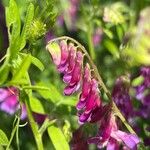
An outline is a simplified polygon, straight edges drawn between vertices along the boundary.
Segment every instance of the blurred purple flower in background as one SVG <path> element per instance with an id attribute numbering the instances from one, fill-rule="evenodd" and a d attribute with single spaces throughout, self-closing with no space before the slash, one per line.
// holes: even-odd
<path id="1" fill-rule="evenodd" d="M 149 119 L 150 117 L 150 90 L 149 92 L 150 88 L 150 66 L 143 66 L 145 67 L 141 67 L 140 71 L 140 75 L 139 76 L 143 77 L 143 79 L 142 84 L 141 82 L 138 86 L 134 87 L 136 91 L 136 99 L 140 101 L 141 103 L 141 104 L 137 111 L 136 110 L 136 115 L 140 117 L 142 117 L 146 119 Z"/>
<path id="2" fill-rule="evenodd" d="M 130 85 L 128 80 L 130 80 L 126 77 L 123 76 L 119 77 L 116 81 L 112 92 L 112 96 L 114 100 L 114 101 L 124 115 L 128 120 L 132 118 L 134 115 L 133 107 L 131 102 L 131 98 L 129 94 L 129 91 Z"/>
<path id="3" fill-rule="evenodd" d="M 46 33 L 45 37 L 46 45 L 51 39 L 55 38 L 55 37 L 52 31 L 50 31 Z"/>
<path id="4" fill-rule="evenodd" d="M 69 3 L 70 1 L 70 5 L 68 13 L 69 13 L 70 17 L 70 21 L 71 25 L 70 26 L 71 30 L 75 30 L 75 23 L 77 18 L 77 14 L 79 3 L 80 0 L 70 0 Z"/>
<path id="5" fill-rule="evenodd" d="M 20 108 L 20 106 L 18 96 L 19 92 L 17 88 L 13 87 L 8 87 L 10 88 L 0 88 L 0 110 L 1 110 L 11 115 L 14 115 Z M 47 116 L 47 115 L 40 114 L 36 113 L 33 113 L 34 119 L 35 117 L 36 122 L 40 124 L 44 122 L 44 121 Z M 21 119 L 23 120 L 27 118 L 27 114 L 25 105 L 23 104 L 22 103 L 21 114 Z"/>
<path id="6" fill-rule="evenodd" d="M 12 87 L 8 88 L 1 88 L 0 91 L 0 110 L 1 110 L 11 115 L 12 115 L 18 110 L 19 110 L 20 107 L 18 99 L 18 90 L 16 88 Z M 22 105 L 21 112 L 21 119 L 25 119 L 26 117 L 26 112 L 25 105 Z"/>
<path id="7" fill-rule="evenodd" d="M 145 93 L 144 93 L 147 88 L 150 88 L 150 66 L 143 66 L 145 67 L 141 67 L 140 72 L 140 76 L 142 76 L 144 80 L 143 81 L 141 84 L 134 88 L 136 88 L 136 98 L 142 102 L 143 104 L 144 102 Z"/>
<path id="8" fill-rule="evenodd" d="M 99 45 L 100 45 L 102 38 L 103 32 L 101 28 L 97 28 L 94 32 L 93 37 L 93 43 L 95 47 Z"/>

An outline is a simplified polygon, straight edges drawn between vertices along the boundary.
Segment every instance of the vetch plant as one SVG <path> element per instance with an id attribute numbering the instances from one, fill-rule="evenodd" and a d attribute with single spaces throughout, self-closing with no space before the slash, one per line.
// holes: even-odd
<path id="1" fill-rule="evenodd" d="M 92 60 L 88 54 L 86 50 L 80 43 L 73 39 L 67 36 L 63 36 L 49 41 L 49 42 L 46 46 L 50 53 L 58 71 L 63 74 L 63 80 L 67 85 L 64 90 L 64 95 L 70 95 L 76 92 L 81 90 L 79 98 L 79 101 L 76 106 L 78 111 L 79 121 L 80 124 L 83 124 L 87 122 L 96 122 L 100 123 L 100 130 L 96 138 L 89 138 L 89 143 L 95 143 L 100 148 L 107 146 L 107 150 L 114 149 L 119 149 L 118 143 L 123 142 L 126 147 L 133 150 L 137 149 L 137 145 L 140 141 L 135 132 L 127 122 L 113 100 L 110 93 L 102 80 L 101 76 L 100 76 L 98 71 Z M 107 105 L 103 105 L 99 90 L 100 86 L 102 88 L 105 94 L 106 94 L 110 101 Z M 119 130 L 116 121 L 117 117 L 119 118 L 129 131 L 129 134 Z M 84 62 L 84 58 L 87 58 L 86 63 Z"/>

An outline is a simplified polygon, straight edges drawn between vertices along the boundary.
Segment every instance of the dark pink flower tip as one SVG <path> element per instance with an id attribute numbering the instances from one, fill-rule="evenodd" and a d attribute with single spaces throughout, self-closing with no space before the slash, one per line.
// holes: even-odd
<path id="1" fill-rule="evenodd" d="M 79 120 L 80 124 L 82 124 L 88 121 L 91 121 L 91 115 L 92 115 L 94 110 L 98 107 L 99 107 L 99 100 L 100 100 L 98 96 L 96 95 L 95 97 L 94 95 L 92 96 L 90 95 L 89 101 L 88 99 L 84 105 L 84 102 L 80 102 L 80 107 L 84 107 L 85 107 L 84 112 L 79 116 Z M 83 106 L 82 105 L 83 103 Z"/>
<path id="2" fill-rule="evenodd" d="M 79 124 L 83 124 L 88 121 L 89 117 L 90 119 L 91 111 L 88 112 L 84 112 L 80 115 L 79 120 Z"/>
<path id="3" fill-rule="evenodd" d="M 95 122 L 99 121 L 107 114 L 108 110 L 111 110 L 110 105 L 101 106 L 101 105 L 97 107 L 92 111 L 90 122 L 92 123 L 96 123 Z"/>
<path id="4" fill-rule="evenodd" d="M 51 43 L 48 43 L 46 47 L 50 53 L 52 57 L 54 63 L 57 67 L 60 63 L 61 61 L 61 50 L 59 44 L 55 42 Z"/>

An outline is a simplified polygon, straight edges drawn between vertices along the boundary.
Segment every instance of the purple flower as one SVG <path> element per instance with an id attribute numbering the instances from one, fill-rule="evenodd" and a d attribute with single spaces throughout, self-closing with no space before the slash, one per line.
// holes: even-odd
<path id="1" fill-rule="evenodd" d="M 79 2 L 79 0 L 70 0 L 70 6 L 68 10 L 70 22 L 70 27 L 68 27 L 72 30 L 75 30 L 75 23 L 77 18 L 77 14 Z"/>
<path id="2" fill-rule="evenodd" d="M 127 79 L 123 76 L 122 76 L 117 79 L 112 92 L 112 96 L 114 100 L 114 101 L 121 111 L 125 116 L 128 120 L 129 119 L 133 116 L 134 112 L 133 111 L 133 107 L 131 101 L 131 99 L 129 93 L 129 84 Z"/>
<path id="3" fill-rule="evenodd" d="M 82 93 L 80 95 L 79 101 L 76 108 L 79 110 L 83 109 L 85 105 L 86 101 L 86 99 L 88 96 L 90 91 L 91 83 L 91 74 L 90 67 L 87 63 L 84 70 L 83 80 L 82 89 Z"/>
<path id="4" fill-rule="evenodd" d="M 138 109 L 137 111 L 136 109 L 136 115 L 146 119 L 149 119 L 150 115 L 150 105 L 149 107 L 150 101 L 150 94 L 149 90 L 150 86 L 150 66 L 143 66 L 145 67 L 141 67 L 140 72 L 140 76 L 144 77 L 143 78 L 143 79 L 142 83 L 135 87 L 134 87 L 136 91 L 136 95 L 135 95 L 136 97 L 141 103 Z"/>
<path id="5" fill-rule="evenodd" d="M 12 87 L 8 88 L 1 88 L 0 91 L 0 109 L 5 112 L 11 115 L 13 115 L 20 107 L 18 100 L 18 90 L 16 88 Z M 22 109 L 21 115 L 21 119 L 25 119 L 26 117 L 26 110 L 24 105 L 22 105 L 21 111 Z"/>
<path id="6" fill-rule="evenodd" d="M 141 75 L 144 79 L 143 82 L 139 85 L 135 87 L 136 91 L 136 97 L 138 100 L 142 100 L 140 101 L 142 102 L 145 95 L 145 93 L 144 93 L 147 88 L 150 88 L 150 66 L 143 66 L 145 67 L 141 67 L 140 72 L 140 77 Z"/>
<path id="7" fill-rule="evenodd" d="M 90 138 L 88 141 L 89 144 L 93 143 L 97 145 L 100 149 L 106 146 L 107 148 L 107 150 L 119 150 L 119 144 L 122 143 L 131 150 L 137 150 L 137 145 L 140 141 L 138 137 L 136 135 L 123 132 L 123 131 L 118 130 L 118 128 L 115 120 L 115 116 L 111 114 L 110 114 L 106 116 L 101 120 L 101 124 L 100 126 L 98 135 L 95 137 Z"/>
<path id="8" fill-rule="evenodd" d="M 55 43 L 50 43 L 47 45 L 47 49 L 48 49 L 52 57 L 53 61 L 57 67 L 58 71 L 63 74 L 63 81 L 68 84 L 65 88 L 64 90 L 64 94 L 66 95 L 70 95 L 77 91 L 80 87 L 82 74 L 82 70 L 83 56 L 82 52 L 78 51 L 77 50 L 75 46 L 71 43 L 67 44 L 67 42 L 65 41 L 61 41 L 59 44 Z"/>
<path id="9" fill-rule="evenodd" d="M 70 81 L 69 81 L 67 86 L 65 87 L 64 92 L 65 95 L 70 95 L 72 94 L 80 88 L 80 83 L 81 85 L 80 81 L 81 79 L 82 69 L 83 55 L 79 50 L 76 55 L 76 58 L 74 67 L 71 73 L 71 77 Z"/>
<path id="10" fill-rule="evenodd" d="M 89 121 L 91 120 L 90 116 L 91 117 L 93 111 L 98 107 L 100 107 L 101 103 L 101 100 L 99 95 L 98 82 L 93 78 L 92 80 L 91 77 L 90 68 L 88 64 L 86 64 L 84 71 L 83 80 L 82 89 L 82 93 L 80 94 L 79 101 L 76 107 L 79 110 L 81 110 L 81 112 L 79 112 L 79 121 L 81 124 L 87 122 L 85 121 Z"/>
<path id="11" fill-rule="evenodd" d="M 48 31 L 45 36 L 45 40 L 46 44 L 52 39 L 55 37 L 52 31 Z"/>
<path id="12" fill-rule="evenodd" d="M 68 47 L 69 55 L 68 53 L 68 58 L 64 64 L 59 67 L 59 68 L 61 71 L 60 72 L 64 74 L 63 79 L 63 80 L 65 83 L 69 83 L 71 79 L 71 74 L 74 68 L 76 59 L 76 51 L 77 53 L 76 49 L 72 43 L 70 43 Z"/>

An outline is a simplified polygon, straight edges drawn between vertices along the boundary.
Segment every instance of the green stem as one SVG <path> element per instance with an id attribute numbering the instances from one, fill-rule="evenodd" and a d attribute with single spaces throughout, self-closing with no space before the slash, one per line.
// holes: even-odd
<path id="1" fill-rule="evenodd" d="M 19 125 L 20 119 L 21 118 L 17 117 L 17 121 L 15 127 L 14 127 L 12 132 L 11 135 L 9 142 L 6 148 L 6 150 L 9 150 L 10 145 L 17 130 L 18 127 L 19 129 Z M 16 118 L 15 119 L 16 121 Z"/>
<path id="2" fill-rule="evenodd" d="M 88 42 L 88 44 L 90 55 L 93 60 L 95 60 L 95 55 L 93 42 L 92 37 L 92 31 L 91 26 L 90 24 L 87 32 Z"/>
<path id="3" fill-rule="evenodd" d="M 48 127 L 56 122 L 56 119 L 50 121 L 47 117 L 39 130 L 39 134 L 40 132 L 42 136 L 43 134 Z"/>
<path id="4" fill-rule="evenodd" d="M 27 91 L 28 95 L 26 101 L 25 99 L 25 103 L 27 111 L 28 118 L 30 123 L 33 134 L 35 139 L 38 150 L 44 150 L 44 148 L 42 140 L 42 136 L 39 131 L 38 129 L 38 125 L 35 121 L 33 117 L 31 108 L 29 100 L 30 96 L 32 96 L 32 90 L 30 89 L 25 90 Z M 28 81 L 29 85 L 30 87 L 31 85 L 30 79 L 28 73 L 26 73 L 26 77 Z"/>
<path id="5" fill-rule="evenodd" d="M 30 123 L 33 134 L 37 145 L 38 150 L 44 150 L 44 149 L 42 141 L 42 137 L 38 130 L 38 126 L 36 122 L 34 121 L 31 110 L 29 102 L 29 100 L 26 100 L 25 103 L 27 111 L 28 118 Z"/>
<path id="6" fill-rule="evenodd" d="M 96 78 L 97 76 L 97 79 L 99 83 L 99 84 L 103 89 L 105 93 L 109 99 L 112 105 L 112 109 L 115 115 L 117 115 L 126 127 L 130 133 L 135 134 L 136 136 L 136 134 L 132 128 L 127 122 L 125 118 L 120 111 L 114 102 L 111 96 L 111 94 L 104 83 L 100 75 L 98 70 L 93 61 L 90 57 L 86 50 L 79 42 L 74 39 L 67 36 L 61 36 L 63 37 L 59 37 L 54 39 L 48 42 L 53 42 L 57 40 L 62 40 L 64 39 L 69 40 L 73 42 L 84 52 L 88 59 L 94 71 L 95 75 Z"/>

